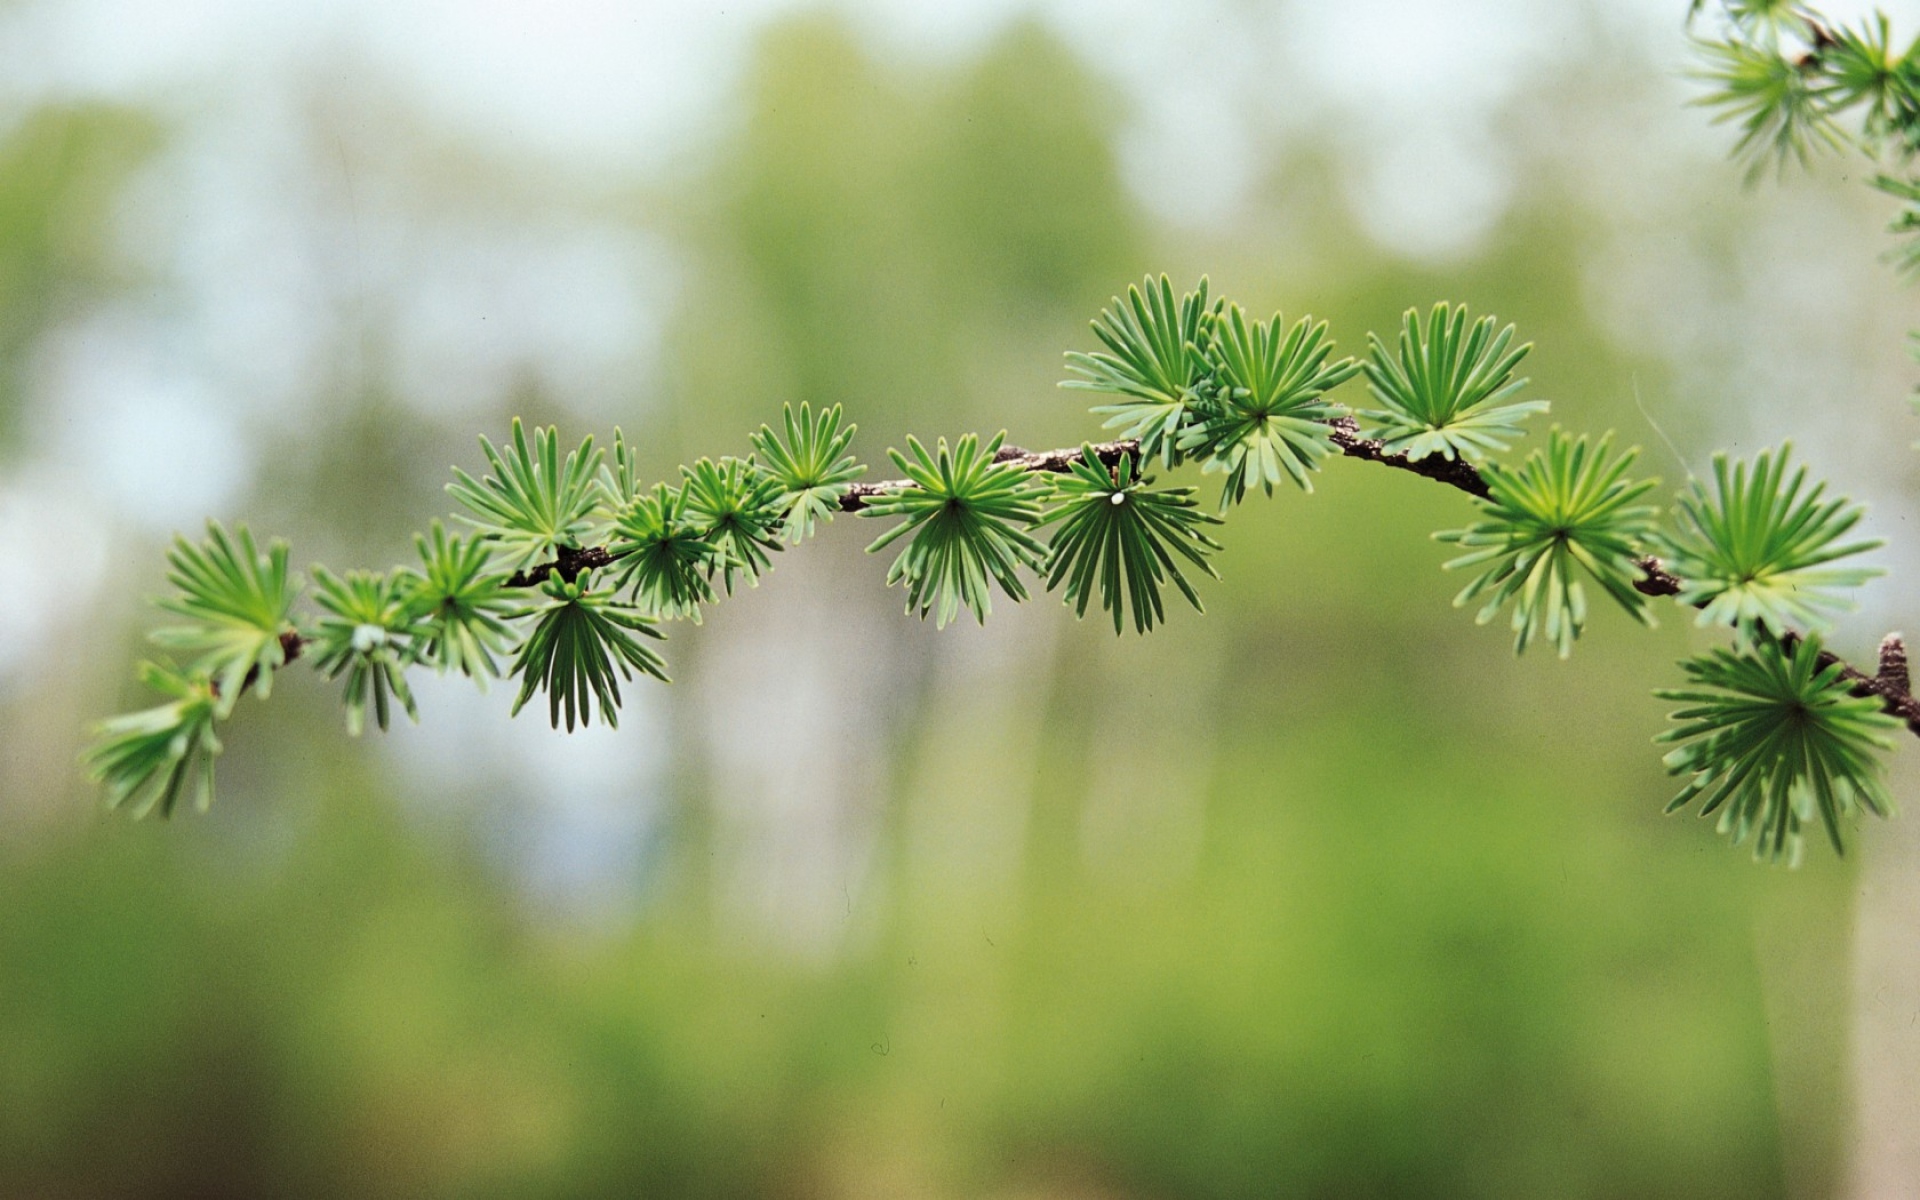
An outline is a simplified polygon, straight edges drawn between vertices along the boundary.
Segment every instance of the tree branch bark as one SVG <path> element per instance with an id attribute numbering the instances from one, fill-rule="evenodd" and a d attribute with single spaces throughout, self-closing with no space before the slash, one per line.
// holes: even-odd
<path id="1" fill-rule="evenodd" d="M 1402 453 L 1388 452 L 1380 440 L 1364 437 L 1355 418 L 1348 414 L 1330 420 L 1331 440 L 1344 456 L 1415 474 L 1483 500 L 1490 498 L 1490 487 L 1481 471 L 1465 459 L 1431 455 L 1416 461 Z M 1920 703 L 1911 690 L 1902 635 L 1891 633 L 1882 641 L 1878 673 L 1869 675 L 1824 649 L 1817 660 L 1822 668 L 1838 664 L 1854 695 L 1878 698 L 1886 712 L 1903 720 L 1914 734 L 1920 737 Z M 562 550 L 554 560 L 514 573 L 507 587 L 535 587 L 556 572 L 570 583 L 582 572 L 611 564 L 615 559 L 604 546 Z M 1082 454 L 1078 446 L 1033 453 L 1017 446 L 1004 446 L 994 455 L 997 463 L 1015 463 L 1030 471 L 1066 473 Z M 1636 561 L 1644 577 L 1633 582 L 1634 589 L 1650 597 L 1678 596 L 1684 581 L 1665 569 L 1658 557 L 1646 556 Z M 914 486 L 910 480 L 898 479 L 853 484 L 841 498 L 840 511 L 854 514 L 867 509 L 875 498 Z M 1096 444 L 1092 448 L 1100 461 L 1112 468 L 1123 458 L 1138 458 L 1139 442 L 1129 439 Z M 302 643 L 297 634 L 284 637 L 288 662 L 297 657 Z M 1789 649 L 1800 637 L 1791 634 L 1783 641 Z"/>
<path id="2" fill-rule="evenodd" d="M 1821 669 L 1838 664 L 1854 695 L 1879 699 L 1884 711 L 1904 721 L 1911 732 L 1920 737 L 1920 701 L 1912 694 L 1903 639 L 1899 633 L 1889 633 L 1881 642 L 1877 674 L 1867 674 L 1824 648 L 1816 660 Z M 1484 500 L 1491 494 L 1482 472 L 1463 460 L 1446 460 L 1433 455 L 1414 463 L 1402 455 L 1384 453 L 1381 442 L 1359 436 L 1357 422 L 1349 415 L 1333 419 L 1334 441 L 1346 455 L 1419 474 Z M 1665 569 L 1658 557 L 1646 556 L 1636 561 L 1645 578 L 1633 582 L 1634 589 L 1650 597 L 1679 596 L 1684 581 Z M 1791 633 L 1782 642 L 1789 650 L 1802 638 Z"/>
<path id="3" fill-rule="evenodd" d="M 1079 447 L 1063 448 L 1042 452 L 1031 452 L 1016 446 L 1002 446 L 993 457 L 996 463 L 1013 463 L 1028 470 L 1060 474 L 1068 473 L 1073 463 L 1079 461 L 1082 453 Z M 911 480 L 897 479 L 853 484 L 841 498 L 840 511 L 852 513 L 865 509 L 873 498 L 914 487 Z M 1100 461 L 1111 468 L 1124 458 L 1137 457 L 1140 448 L 1137 441 L 1129 440 L 1095 444 L 1091 447 Z"/>

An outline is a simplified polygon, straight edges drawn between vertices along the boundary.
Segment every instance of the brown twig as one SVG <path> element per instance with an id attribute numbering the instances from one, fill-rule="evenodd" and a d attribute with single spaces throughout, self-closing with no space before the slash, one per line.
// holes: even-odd
<path id="1" fill-rule="evenodd" d="M 1068 473 L 1073 463 L 1081 460 L 1082 452 L 1078 447 L 1057 449 L 1043 452 L 1031 452 L 1016 446 L 1002 446 L 993 457 L 996 463 L 1012 463 L 1028 470 L 1059 474 Z M 868 507 L 871 500 L 877 497 L 901 491 L 914 486 L 911 480 L 897 479 L 853 484 L 842 497 L 839 505 L 843 512 L 858 512 Z M 1123 458 L 1136 457 L 1140 451 L 1137 440 L 1129 439 L 1092 445 L 1092 449 L 1101 462 L 1111 468 Z"/>
<path id="2" fill-rule="evenodd" d="M 1665 570 L 1660 560 L 1652 555 L 1636 559 L 1636 564 L 1644 574 L 1644 578 L 1634 581 L 1632 586 L 1642 594 L 1652 597 L 1675 596 L 1682 591 L 1682 581 L 1676 576 Z"/>
<path id="3" fill-rule="evenodd" d="M 607 547 L 560 548 L 555 559 L 515 573 L 507 580 L 506 587 L 525 588 L 539 586 L 552 574 L 559 574 L 565 582 L 571 583 L 584 571 L 610 565 L 615 558 Z"/>
<path id="4" fill-rule="evenodd" d="M 1823 649 L 1816 658 L 1817 667 L 1823 670 L 1837 664 L 1841 667 L 1840 675 L 1850 683 L 1852 695 L 1877 698 L 1886 712 L 1901 719 L 1916 736 L 1920 736 L 1920 703 L 1911 692 L 1903 635 L 1896 632 L 1887 634 L 1879 648 L 1879 668 L 1876 674 L 1869 675 L 1852 666 L 1831 652 Z M 1782 645 L 1790 650 L 1800 639 L 1796 633 L 1782 639 Z"/>
<path id="5" fill-rule="evenodd" d="M 1878 698 L 1886 712 L 1903 720 L 1914 734 L 1920 737 L 1920 702 L 1911 691 L 1905 648 L 1900 633 L 1889 633 L 1880 645 L 1878 672 L 1870 676 L 1824 648 L 1815 660 L 1822 669 L 1838 664 L 1854 695 Z M 1331 422 L 1335 429 L 1334 441 L 1347 455 L 1414 472 L 1483 499 L 1491 495 L 1483 475 L 1469 463 L 1430 456 L 1417 462 L 1408 462 L 1404 455 L 1383 454 L 1381 443 L 1357 436 L 1357 423 L 1350 417 L 1340 417 Z M 1634 589 L 1649 597 L 1676 596 L 1683 591 L 1683 580 L 1666 570 L 1659 559 L 1649 555 L 1636 561 L 1644 577 L 1633 582 Z M 1789 650 L 1800 638 L 1792 633 L 1781 641 Z"/>
<path id="6" fill-rule="evenodd" d="M 1332 443 L 1346 456 L 1419 475 L 1483 500 L 1490 498 L 1491 490 L 1481 471 L 1465 459 L 1430 455 L 1416 461 L 1401 453 L 1387 451 L 1380 440 L 1364 437 L 1352 415 L 1331 419 Z M 1878 672 L 1870 676 L 1823 649 L 1818 660 L 1822 669 L 1838 663 L 1856 695 L 1878 697 L 1886 711 L 1906 722 L 1910 730 L 1920 737 L 1920 704 L 1911 691 L 1904 643 L 1898 633 L 1888 635 L 1881 643 Z M 536 587 L 554 573 L 571 583 L 581 572 L 610 565 L 615 558 L 605 546 L 561 550 L 554 560 L 515 573 L 506 583 L 511 587 Z M 1003 446 L 995 455 L 995 463 L 1016 463 L 1031 471 L 1065 474 L 1083 453 L 1078 446 L 1033 453 L 1016 446 Z M 1635 590 L 1650 597 L 1679 596 L 1684 582 L 1666 569 L 1658 558 L 1647 555 L 1636 562 L 1644 577 L 1633 582 Z M 841 496 L 840 511 L 856 513 L 868 508 L 874 498 L 914 486 L 910 480 L 899 479 L 854 484 Z M 1140 453 L 1138 440 L 1129 439 L 1092 445 L 1096 457 L 1109 467 Z M 289 632 L 281 638 L 288 663 L 297 658 L 304 643 L 298 634 Z M 1790 648 L 1799 635 L 1791 635 L 1782 642 Z"/>
<path id="7" fill-rule="evenodd" d="M 300 658 L 304 650 L 307 640 L 295 630 L 289 629 L 282 632 L 277 638 L 283 654 L 283 666 L 292 663 Z M 256 664 L 244 676 L 239 689 L 243 695 L 259 678 L 259 668 Z M 218 679 L 209 681 L 209 685 L 215 697 L 221 694 Z"/>
<path id="8" fill-rule="evenodd" d="M 1361 437 L 1357 420 L 1350 415 L 1335 418 L 1327 423 L 1333 428 L 1332 441 L 1347 456 L 1410 472 L 1455 488 L 1481 499 L 1490 498 L 1490 489 L 1479 471 L 1464 459 L 1430 455 L 1416 461 L 1404 454 L 1387 452 L 1382 441 Z"/>

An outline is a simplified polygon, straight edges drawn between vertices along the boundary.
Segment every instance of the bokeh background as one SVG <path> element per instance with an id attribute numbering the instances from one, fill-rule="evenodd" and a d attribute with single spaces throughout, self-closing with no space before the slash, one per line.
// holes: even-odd
<path id="1" fill-rule="evenodd" d="M 1920 478 L 1903 340 L 1920 307 L 1879 260 L 1888 211 L 1843 158 L 1747 190 L 1688 80 L 1682 0 L 788 2 L 16 0 L 0 8 L 0 1186 L 3 1196 L 1055 1197 L 1904 1195 L 1920 1173 L 1920 842 L 1911 818 L 1863 830 L 1844 864 L 1816 844 L 1798 873 L 1758 868 L 1696 821 L 1666 817 L 1656 734 L 1675 659 L 1712 641 L 1675 610 L 1651 634 L 1603 612 L 1571 662 L 1510 656 L 1508 635 L 1455 609 L 1430 531 L 1467 521 L 1467 502 L 1415 479 L 1336 461 L 1314 495 L 1251 501 L 1230 523 L 1207 610 L 1124 639 L 1045 598 L 942 633 L 905 615 L 851 517 L 668 644 L 675 684 L 634 686 L 619 730 L 559 735 L 493 693 L 421 680 L 422 725 L 349 741 L 330 686 L 300 671 L 232 721 L 213 812 L 140 825 L 105 813 L 75 764 L 90 720 L 146 701 L 131 684 L 170 536 L 216 516 L 292 539 L 296 563 L 389 565 L 448 503 L 442 484 L 514 415 L 638 441 L 648 471 L 732 451 L 786 402 L 847 405 L 869 463 L 905 437 L 1004 429 L 1028 447 L 1075 444 L 1096 431 L 1060 364 L 1112 292 L 1163 269 L 1265 310 L 1326 316 L 1347 351 L 1441 297 L 1519 323 L 1536 391 L 1572 429 L 1618 432 L 1667 483 L 1782 440 L 1871 507 L 1887 570 L 1837 637 L 1851 657 L 1918 617 Z M 1920 781 L 1902 748 L 1895 789 L 1913 809 Z"/>

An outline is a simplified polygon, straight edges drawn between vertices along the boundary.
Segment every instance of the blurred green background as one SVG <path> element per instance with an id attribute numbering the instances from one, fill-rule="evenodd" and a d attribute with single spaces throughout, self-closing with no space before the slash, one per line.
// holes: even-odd
<path id="1" fill-rule="evenodd" d="M 0 633 L 0 1196 L 778 1196 L 782 1197 L 1739 1196 L 1870 1194 L 1915 1142 L 1909 1039 L 1913 841 L 1895 827 L 1864 830 L 1865 860 L 1768 871 L 1661 806 L 1671 793 L 1652 745 L 1674 659 L 1708 642 L 1676 611 L 1649 634 L 1603 613 L 1570 662 L 1510 656 L 1508 635 L 1456 610 L 1430 532 L 1468 520 L 1467 502 L 1414 478 L 1336 461 L 1315 493 L 1253 500 L 1230 523 L 1206 607 L 1141 640 L 1038 600 L 941 633 L 905 615 L 863 547 L 879 528 L 848 517 L 668 645 L 675 685 L 636 685 L 622 729 L 565 737 L 458 688 L 422 683 L 423 725 L 350 742 L 329 685 L 299 672 L 232 721 L 212 814 L 136 825 L 104 814 L 74 763 L 88 720 L 145 701 L 131 683 L 169 535 L 212 514 L 292 538 L 296 562 L 388 564 L 447 502 L 441 484 L 514 414 L 639 441 L 648 471 L 732 451 L 786 402 L 847 406 L 869 464 L 905 438 L 1001 430 L 1031 448 L 1094 437 L 1082 400 L 1053 386 L 1110 294 L 1161 269 L 1266 311 L 1327 317 L 1347 353 L 1443 296 L 1518 323 L 1556 420 L 1644 445 L 1646 468 L 1676 484 L 1717 445 L 1749 450 L 1792 434 L 1817 467 L 1871 498 L 1895 577 L 1840 638 L 1854 656 L 1901 620 L 1912 471 L 1900 339 L 1914 305 L 1874 260 L 1881 210 L 1839 167 L 1746 193 L 1683 85 L 1683 6 L 1440 5 L 1506 84 L 1393 71 L 1446 51 L 1422 5 L 1366 4 L 1350 27 L 1305 4 L 1144 15 L 1129 42 L 1075 6 L 986 6 L 966 31 L 891 25 L 886 6 L 741 14 L 688 137 L 661 152 L 614 153 L 512 90 L 526 81 L 456 34 L 419 53 L 525 110 L 515 126 L 416 86 L 367 11 L 292 51 L 210 59 L 204 74 L 99 65 L 83 20 L 30 4 L 0 14 L 15 75 L 0 128 Z M 1390 87 L 1341 91 L 1315 45 L 1386 58 Z M 162 19 L 109 37 L 184 44 L 207 29 Z M 250 29 L 237 6 L 208 5 L 204 25 Z"/>

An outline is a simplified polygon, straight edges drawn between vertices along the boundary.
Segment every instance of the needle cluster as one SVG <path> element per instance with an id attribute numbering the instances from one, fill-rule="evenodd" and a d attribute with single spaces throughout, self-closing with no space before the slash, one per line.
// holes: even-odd
<path id="1" fill-rule="evenodd" d="M 513 427 L 503 446 L 481 438 L 488 474 L 456 473 L 449 489 L 471 534 L 451 537 L 437 521 L 417 541 L 419 565 L 292 576 L 286 546 L 210 523 L 204 543 L 175 542 L 166 611 L 185 620 L 154 635 L 185 662 L 142 669 L 164 703 L 103 723 L 88 762 L 113 803 L 144 813 L 209 802 L 219 723 L 244 691 L 265 697 L 275 673 L 300 656 L 339 684 L 349 732 L 388 725 L 394 707 L 418 719 L 410 671 L 516 679 L 515 712 L 542 696 L 554 727 L 617 723 L 625 683 L 667 674 L 655 644 L 671 620 L 699 621 L 705 608 L 766 577 L 783 550 L 849 513 L 889 523 L 868 549 L 894 552 L 885 582 L 903 588 L 907 611 L 944 628 L 966 611 L 984 623 L 995 593 L 1017 603 L 1042 587 L 1083 617 L 1097 604 L 1118 633 L 1147 633 L 1167 620 L 1169 590 L 1198 610 L 1220 546 L 1210 531 L 1255 495 L 1305 494 L 1329 462 L 1345 456 L 1409 469 L 1474 496 L 1476 520 L 1434 536 L 1461 549 L 1445 567 L 1473 573 L 1455 603 L 1477 605 L 1481 624 L 1507 613 L 1517 654 L 1543 638 L 1565 659 L 1588 626 L 1591 587 L 1648 625 L 1656 594 L 1696 608 L 1702 623 L 1730 627 L 1733 645 L 1681 664 L 1687 679 L 1667 764 L 1691 778 L 1677 805 L 1699 798 L 1735 842 L 1754 835 L 1764 858 L 1794 857 L 1800 826 L 1818 815 L 1837 849 L 1851 813 L 1886 811 L 1879 774 L 1888 706 L 1920 715 L 1904 685 L 1852 673 L 1813 640 L 1872 571 L 1849 561 L 1878 543 L 1849 537 L 1862 512 L 1771 450 L 1746 463 L 1716 458 L 1713 488 L 1692 483 L 1663 515 L 1653 481 L 1633 478 L 1634 451 L 1555 428 L 1518 463 L 1503 458 L 1546 402 L 1525 398 L 1515 327 L 1447 303 L 1406 314 L 1393 347 L 1372 333 L 1365 362 L 1338 355 L 1326 321 L 1255 317 L 1199 286 L 1179 294 L 1164 275 L 1127 290 L 1092 325 L 1100 349 L 1068 355 L 1069 387 L 1102 394 L 1092 413 L 1129 440 L 1036 454 L 970 433 L 888 451 L 902 478 L 868 484 L 840 409 L 790 408 L 750 437 L 750 454 L 699 459 L 664 479 L 645 479 L 638 449 L 617 429 L 605 451 L 590 437 L 565 450 L 557 430 Z M 1158 483 L 1149 470 L 1224 475 L 1218 513 L 1203 510 L 1187 482 Z M 1350 409 L 1338 389 L 1363 377 L 1370 406 Z"/>

